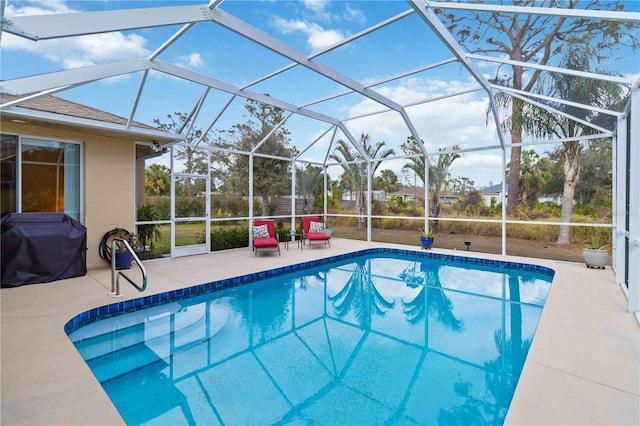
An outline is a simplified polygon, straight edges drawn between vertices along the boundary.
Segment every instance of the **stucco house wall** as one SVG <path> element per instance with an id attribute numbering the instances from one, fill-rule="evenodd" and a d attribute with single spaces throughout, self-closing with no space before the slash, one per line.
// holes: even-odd
<path id="1" fill-rule="evenodd" d="M 101 238 L 109 230 L 118 227 L 134 231 L 135 211 L 134 182 L 135 140 L 118 134 L 109 134 L 106 130 L 95 133 L 82 127 L 38 122 L 22 124 L 13 122 L 3 116 L 0 123 L 3 133 L 65 141 L 81 142 L 84 147 L 84 173 L 82 177 L 84 185 L 84 201 L 85 225 L 87 229 L 87 265 L 88 269 L 109 268 L 108 264 L 100 258 L 98 249 Z"/>

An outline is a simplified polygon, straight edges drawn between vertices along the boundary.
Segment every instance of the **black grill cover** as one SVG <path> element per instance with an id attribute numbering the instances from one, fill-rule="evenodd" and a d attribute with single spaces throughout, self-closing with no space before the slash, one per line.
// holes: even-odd
<path id="1" fill-rule="evenodd" d="M 1 220 L 1 287 L 14 287 L 27 284 L 42 283 L 85 275 L 87 271 L 86 266 L 86 227 L 64 213 L 10 213 L 3 216 Z"/>

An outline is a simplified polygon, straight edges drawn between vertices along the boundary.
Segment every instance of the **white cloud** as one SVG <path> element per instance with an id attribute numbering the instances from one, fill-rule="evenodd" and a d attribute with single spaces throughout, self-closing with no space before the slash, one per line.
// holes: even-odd
<path id="1" fill-rule="evenodd" d="M 37 1 L 32 1 L 30 5 L 25 2 L 21 3 L 21 7 L 16 7 L 11 3 L 6 5 L 5 12 L 5 17 L 37 15 L 55 13 L 69 13 L 77 11 L 70 8 L 66 5 L 66 0 L 41 0 Z"/>
<path id="2" fill-rule="evenodd" d="M 337 30 L 328 30 L 321 27 L 320 25 L 300 20 L 288 20 L 277 16 L 273 18 L 273 22 L 276 28 L 283 34 L 289 34 L 299 32 L 307 36 L 307 43 L 312 51 L 317 51 L 332 45 L 340 41 L 346 37 L 344 32 Z"/>
<path id="3" fill-rule="evenodd" d="M 310 10 L 316 13 L 326 13 L 326 10 L 331 1 L 328 0 L 303 0 L 302 2 L 305 7 Z"/>
<path id="4" fill-rule="evenodd" d="M 488 100 L 482 91 L 443 99 L 406 108 L 407 113 L 421 138 L 426 142 L 427 150 L 432 152 L 458 144 L 464 149 L 493 145 L 499 145 L 494 123 L 491 119 L 487 125 L 486 112 Z M 451 94 L 477 86 L 476 82 L 433 80 L 411 78 L 395 86 L 386 86 L 375 90 L 381 94 L 402 105 L 421 99 L 430 99 L 447 94 Z M 397 112 L 387 112 L 346 122 L 347 126 L 356 139 L 362 133 L 368 133 L 372 141 L 384 140 L 388 147 L 395 149 L 397 155 L 403 155 L 398 146 L 405 141 L 410 133 L 406 124 Z M 462 158 L 454 162 L 453 175 L 467 177 L 475 181 L 477 186 L 487 186 L 491 180 L 496 184 L 500 179 L 501 151 L 494 151 L 462 153 Z M 382 110 L 384 107 L 370 100 L 366 100 L 352 106 L 348 116 L 358 116 L 368 112 Z M 383 162 L 381 169 L 391 169 L 399 175 L 405 160 Z"/>
<path id="5" fill-rule="evenodd" d="M 360 9 L 352 8 L 347 2 L 344 9 L 344 19 L 348 21 L 354 21 L 359 23 L 363 23 L 366 21 L 366 17 L 363 11 Z"/>
<path id="6" fill-rule="evenodd" d="M 203 66 L 204 62 L 201 57 L 200 53 L 195 52 L 185 56 L 180 56 L 176 64 L 187 68 L 197 68 Z"/>
<path id="7" fill-rule="evenodd" d="M 112 32 L 108 33 L 61 39 L 33 41 L 5 33 L 2 38 L 2 48 L 26 51 L 39 55 L 67 69 L 89 66 L 95 64 L 145 56 L 150 53 L 145 47 L 147 40 L 139 34 L 133 33 Z M 10 5 L 5 10 L 6 17 L 77 12 L 70 8 L 61 0 L 47 0 L 34 2 L 30 5 L 17 8 Z"/>
<path id="8" fill-rule="evenodd" d="M 475 181 L 476 188 L 488 186 L 491 183 L 496 184 L 502 182 L 502 157 L 500 153 L 491 154 L 487 153 L 463 153 L 461 157 L 454 161 L 451 171 L 453 177 L 467 177 Z"/>

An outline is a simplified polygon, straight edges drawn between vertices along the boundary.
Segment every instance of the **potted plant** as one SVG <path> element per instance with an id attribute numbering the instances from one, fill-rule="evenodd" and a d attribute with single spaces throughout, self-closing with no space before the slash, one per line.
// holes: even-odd
<path id="1" fill-rule="evenodd" d="M 138 256 L 142 259 L 150 258 L 153 251 L 154 242 L 161 238 L 162 234 L 160 225 L 156 223 L 140 224 L 137 229 L 140 246 Z M 148 203 L 139 206 L 137 212 L 138 220 L 142 222 L 160 221 L 160 216 L 155 206 Z"/>
<path id="2" fill-rule="evenodd" d="M 421 234 L 420 241 L 421 239 L 421 245 L 423 249 L 430 249 L 432 246 L 435 234 L 429 231 L 424 230 L 420 230 Z"/>
<path id="3" fill-rule="evenodd" d="M 115 241 L 116 250 L 114 254 L 115 258 L 116 265 L 116 269 L 126 269 L 130 268 L 133 258 L 133 254 L 130 252 L 122 241 L 123 240 L 127 241 L 132 248 L 135 249 L 136 238 L 135 235 L 127 232 L 117 236 L 118 240 Z"/>
<path id="4" fill-rule="evenodd" d="M 593 237 L 589 245 L 583 249 L 583 254 L 587 267 L 595 269 L 605 269 L 605 267 L 609 254 L 607 247 L 607 245 L 602 245 L 598 237 Z"/>

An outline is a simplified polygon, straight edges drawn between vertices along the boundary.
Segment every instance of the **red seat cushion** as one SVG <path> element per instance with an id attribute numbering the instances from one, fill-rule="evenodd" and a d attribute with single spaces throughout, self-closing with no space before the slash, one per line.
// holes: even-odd
<path id="1" fill-rule="evenodd" d="M 275 238 L 271 237 L 267 238 L 258 238 L 253 240 L 254 246 L 254 247 L 259 248 L 276 247 L 278 246 L 278 242 Z"/>
<path id="2" fill-rule="evenodd" d="M 329 240 L 329 238 L 325 233 L 321 232 L 307 232 L 306 235 L 309 240 Z"/>

